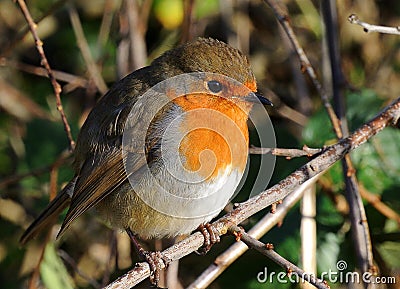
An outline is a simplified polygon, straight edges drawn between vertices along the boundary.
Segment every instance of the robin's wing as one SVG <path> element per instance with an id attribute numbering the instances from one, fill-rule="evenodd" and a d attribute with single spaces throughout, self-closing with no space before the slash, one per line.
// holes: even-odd
<path id="1" fill-rule="evenodd" d="M 20 243 L 23 245 L 38 234 L 39 232 L 53 224 L 58 220 L 59 215 L 70 203 L 76 180 L 74 177 L 64 188 L 50 203 L 44 210 L 26 230 L 20 239 Z"/>
<path id="2" fill-rule="evenodd" d="M 124 131 L 127 120 L 130 115 L 134 118 L 129 120 L 133 131 L 146 131 L 147 129 L 141 121 L 146 113 L 146 108 L 137 103 L 138 96 L 146 92 L 152 83 L 143 81 L 149 78 L 156 82 L 154 75 L 148 75 L 149 69 L 145 68 L 138 71 L 117 83 L 96 105 L 89 115 L 87 120 L 81 130 L 75 151 L 76 156 L 75 163 L 75 169 L 78 173 L 78 179 L 76 183 L 70 206 L 58 236 L 65 232 L 72 222 L 86 211 L 97 204 L 127 181 L 131 174 L 137 175 L 141 168 L 147 165 L 148 152 L 152 151 L 150 142 L 144 146 L 133 147 L 129 152 L 129 172 L 125 169 L 124 158 L 128 157 L 127 152 L 123 152 L 122 145 Z M 135 104 L 135 115 L 131 115 L 131 110 Z M 153 155 L 150 160 L 154 161 Z M 144 155 L 142 149 L 146 150 Z"/>
<path id="3" fill-rule="evenodd" d="M 122 185 L 126 181 L 130 174 L 126 172 L 121 150 L 116 149 L 110 152 L 105 159 L 92 168 L 88 168 L 91 166 L 90 161 L 86 162 L 82 170 L 77 183 L 76 183 L 73 197 L 68 211 L 58 235 L 59 236 L 65 232 L 72 222 L 90 208 L 96 205 L 111 193 Z M 142 166 L 146 165 L 146 159 L 142 157 L 142 161 L 138 160 L 132 168 L 133 172 L 138 171 Z"/>

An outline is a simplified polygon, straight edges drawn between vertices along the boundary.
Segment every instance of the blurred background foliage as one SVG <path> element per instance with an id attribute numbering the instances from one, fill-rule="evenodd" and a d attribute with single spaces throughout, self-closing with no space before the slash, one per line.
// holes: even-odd
<path id="1" fill-rule="evenodd" d="M 70 20 L 71 11 L 76 9 L 92 56 L 108 86 L 134 69 L 149 62 L 184 39 L 200 36 L 210 36 L 227 42 L 249 55 L 261 92 L 273 99 L 275 106 L 268 109 L 275 129 L 277 146 L 286 148 L 321 147 L 335 142 L 335 136 L 318 95 L 301 73 L 299 63 L 269 8 L 262 1 L 226 0 L 186 1 L 180 0 L 116 0 L 69 1 L 65 0 L 30 0 L 27 4 L 38 25 L 38 31 L 51 67 L 57 71 L 68 73 L 60 82 L 63 87 L 62 102 L 75 139 L 86 116 L 102 93 L 89 73 Z M 47 238 L 42 236 L 21 249 L 18 240 L 23 231 L 47 204 L 50 196 L 55 194 L 72 176 L 71 159 L 68 153 L 68 143 L 56 106 L 52 88 L 48 79 L 40 75 L 40 59 L 17 4 L 9 0 L 0 0 L 0 259 L 0 288 L 26 288 L 30 281 L 33 288 L 98 288 L 124 273 L 138 260 L 129 251 L 129 241 L 123 233 L 113 232 L 97 219 L 95 210 L 78 219 L 61 240 L 53 241 L 57 226 Z M 396 36 L 364 33 L 360 27 L 348 23 L 347 17 L 355 12 L 363 21 L 391 26 L 400 26 L 400 1 L 344 0 L 337 2 L 340 44 L 343 72 L 347 82 L 345 88 L 349 126 L 352 131 L 376 114 L 385 105 L 398 96 L 400 85 L 400 38 Z M 382 275 L 396 276 L 399 284 L 400 254 L 400 197 L 400 134 L 394 129 L 388 128 L 351 154 L 361 186 L 373 243 L 374 256 Z M 319 272 L 335 269 L 337 260 L 346 260 L 349 272 L 355 270 L 356 264 L 348 216 L 348 208 L 343 196 L 344 188 L 342 167 L 338 163 L 317 182 L 317 251 Z M 286 0 L 297 37 L 329 91 L 329 65 L 323 44 L 324 30 L 318 1 L 304 0 Z M 260 284 L 255 277 L 263 270 L 282 272 L 279 267 L 255 252 L 249 251 L 212 284 L 209 288 L 286 288 L 299 286 L 294 284 Z M 288 214 L 281 224 L 265 235 L 261 240 L 274 244 L 278 253 L 300 266 L 300 213 L 297 205 Z M 226 237 L 205 256 L 191 255 L 181 260 L 179 278 L 186 286 L 211 263 L 217 255 L 234 242 L 233 237 Z M 278 158 L 271 186 L 308 160 Z M 138 38 L 144 48 L 135 56 L 128 48 L 132 31 Z M 265 213 L 259 213 L 243 225 L 248 228 Z M 249 195 L 245 185 L 237 200 L 244 200 Z M 137 23 L 129 23 L 131 12 L 136 12 Z M 385 210 L 377 209 L 373 202 L 386 204 Z M 31 272 L 38 272 L 41 280 L 39 284 Z M 345 284 L 329 284 L 335 289 Z M 43 244 L 48 244 L 42 258 Z"/>

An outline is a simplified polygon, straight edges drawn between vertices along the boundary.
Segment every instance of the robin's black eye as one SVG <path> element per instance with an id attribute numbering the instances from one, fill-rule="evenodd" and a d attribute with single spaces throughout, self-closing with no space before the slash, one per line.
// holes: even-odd
<path id="1" fill-rule="evenodd" d="M 221 83 L 215 80 L 210 80 L 212 81 L 208 81 L 207 84 L 209 90 L 214 93 L 218 93 L 222 91 L 223 87 Z"/>

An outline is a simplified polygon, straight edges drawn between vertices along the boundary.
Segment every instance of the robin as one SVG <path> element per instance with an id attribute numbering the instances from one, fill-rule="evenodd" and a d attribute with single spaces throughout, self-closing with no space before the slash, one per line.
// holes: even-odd
<path id="1" fill-rule="evenodd" d="M 247 119 L 254 102 L 258 99 L 265 104 L 272 104 L 257 93 L 256 81 L 247 58 L 239 51 L 220 41 L 209 38 L 200 38 L 166 52 L 147 66 L 132 73 L 116 83 L 98 102 L 88 116 L 79 134 L 74 153 L 74 177 L 52 201 L 24 233 L 20 241 L 23 245 L 40 231 L 54 223 L 61 212 L 69 206 L 58 236 L 65 232 L 72 222 L 90 208 L 96 206 L 100 215 L 114 227 L 126 230 L 150 264 L 153 270 L 157 269 L 152 260 L 134 239 L 137 235 L 143 238 L 160 238 L 187 234 L 200 227 L 206 235 L 205 225 L 225 206 L 234 192 L 245 170 L 248 153 L 248 134 Z"/>

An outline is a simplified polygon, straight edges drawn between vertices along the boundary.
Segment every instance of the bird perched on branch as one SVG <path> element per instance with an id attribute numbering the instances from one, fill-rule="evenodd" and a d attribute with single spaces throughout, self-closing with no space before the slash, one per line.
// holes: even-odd
<path id="1" fill-rule="evenodd" d="M 233 194 L 245 170 L 248 153 L 248 134 L 247 119 L 252 106 L 259 99 L 265 104 L 271 103 L 256 93 L 257 89 L 256 81 L 246 57 L 237 50 L 220 41 L 209 38 L 200 38 L 166 52 L 147 66 L 132 73 L 116 83 L 98 102 L 88 116 L 79 134 L 74 153 L 74 177 L 23 234 L 20 241 L 23 245 L 40 231 L 54 223 L 61 212 L 69 207 L 58 236 L 65 232 L 72 222 L 86 211 L 95 206 L 100 215 L 113 226 L 126 230 L 133 240 L 136 235 L 145 238 L 158 238 L 186 234 L 207 223 L 222 210 Z M 157 269 L 149 254 L 139 247 L 153 269 Z"/>

